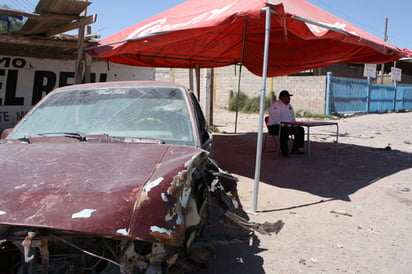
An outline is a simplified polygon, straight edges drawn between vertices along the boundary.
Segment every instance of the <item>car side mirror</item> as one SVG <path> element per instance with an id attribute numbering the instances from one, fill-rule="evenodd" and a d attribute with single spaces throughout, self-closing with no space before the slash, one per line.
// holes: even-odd
<path id="1" fill-rule="evenodd" d="M 0 139 L 3 139 L 7 138 L 7 137 L 11 132 L 13 129 L 14 128 L 9 128 L 5 129 L 1 132 Z"/>

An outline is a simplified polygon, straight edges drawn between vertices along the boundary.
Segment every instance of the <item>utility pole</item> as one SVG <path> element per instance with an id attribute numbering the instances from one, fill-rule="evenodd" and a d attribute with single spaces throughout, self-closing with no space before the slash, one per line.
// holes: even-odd
<path id="1" fill-rule="evenodd" d="M 385 42 L 386 42 L 388 38 L 387 34 L 388 22 L 388 18 L 386 18 L 385 22 L 384 37 L 385 38 L 383 38 Z M 385 64 L 382 64 L 381 67 L 381 84 L 383 84 L 384 74 L 384 70 Z"/>

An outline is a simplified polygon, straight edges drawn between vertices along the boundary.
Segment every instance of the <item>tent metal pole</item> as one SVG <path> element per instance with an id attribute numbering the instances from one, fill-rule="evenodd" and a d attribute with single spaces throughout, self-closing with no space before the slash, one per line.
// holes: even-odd
<path id="1" fill-rule="evenodd" d="M 239 110 L 240 92 L 240 85 L 242 70 L 242 64 L 241 62 L 239 69 L 238 83 L 236 99 L 236 107 L 235 124 L 234 132 L 235 134 L 237 133 L 238 115 Z"/>
<path id="2" fill-rule="evenodd" d="M 236 102 L 236 107 L 235 126 L 234 132 L 236 135 L 237 131 L 238 118 L 239 106 L 240 88 L 241 77 L 242 73 L 242 69 L 244 56 L 244 52 L 246 36 L 247 24 L 247 20 L 244 21 L 243 30 L 242 44 L 241 53 L 240 66 L 239 71 L 238 82 L 238 86 Z"/>
<path id="3" fill-rule="evenodd" d="M 198 64 L 195 64 L 195 69 L 196 85 L 196 90 L 197 98 L 200 102 L 200 64 L 196 63 Z"/>
<path id="4" fill-rule="evenodd" d="M 193 68 L 189 68 L 189 87 L 192 92 L 194 92 L 194 88 L 193 73 Z"/>
<path id="5" fill-rule="evenodd" d="M 258 131 L 258 135 L 256 156 L 255 175 L 254 190 L 253 203 L 253 207 L 252 211 L 256 214 L 257 206 L 258 194 L 260 178 L 261 160 L 262 153 L 263 133 L 263 124 L 265 112 L 266 87 L 266 83 L 268 63 L 269 47 L 270 36 L 271 16 L 270 7 L 266 7 L 263 9 L 266 13 L 265 32 L 264 55 L 262 74 L 262 88 L 260 98 L 259 126 Z"/>

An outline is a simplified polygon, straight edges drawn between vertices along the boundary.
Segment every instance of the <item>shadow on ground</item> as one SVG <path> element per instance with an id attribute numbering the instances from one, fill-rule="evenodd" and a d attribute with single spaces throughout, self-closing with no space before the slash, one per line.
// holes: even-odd
<path id="1" fill-rule="evenodd" d="M 412 167 L 412 154 L 394 150 L 386 150 L 348 144 L 339 144 L 339 151 L 337 159 L 335 152 L 335 143 L 319 142 L 311 141 L 311 160 L 307 160 L 306 155 L 293 155 L 285 160 L 279 153 L 274 151 L 274 146 L 268 146 L 262 154 L 261 165 L 260 182 L 282 188 L 294 189 L 323 197 L 320 201 L 307 204 L 296 204 L 292 208 L 310 206 L 320 203 L 335 200 L 350 201 L 350 195 L 387 176 Z M 257 136 L 256 132 L 246 134 L 214 134 L 214 145 L 213 156 L 220 166 L 231 173 L 253 179 L 255 174 Z M 210 268 L 199 273 L 205 274 L 218 273 L 238 274 L 243 273 L 254 273 L 258 274 L 265 273 L 263 266 L 263 258 L 258 255 L 262 250 L 259 246 L 259 240 L 256 236 L 252 243 L 231 244 L 217 247 L 214 263 Z M 264 210 L 264 212 L 286 210 L 291 208 L 273 208 Z"/>
<path id="2" fill-rule="evenodd" d="M 339 151 L 337 159 L 335 152 L 335 143 L 317 142 L 311 141 L 311 156 L 309 161 L 305 155 L 293 155 L 289 158 L 283 158 L 278 152 L 274 151 L 274 145 L 269 143 L 262 154 L 261 163 L 260 182 L 283 188 L 288 188 L 303 191 L 329 199 L 334 199 L 350 201 L 350 195 L 376 181 L 412 166 L 412 154 L 394 150 L 386 150 L 347 144 L 339 144 Z M 246 134 L 219 134 L 214 136 L 214 149 L 213 156 L 218 163 L 229 172 L 253 179 L 255 174 L 257 136 L 256 132 Z"/>
<path id="3" fill-rule="evenodd" d="M 203 270 L 199 272 L 190 272 L 184 274 L 210 274 L 214 273 L 237 274 L 264 274 L 265 272 L 263 268 L 263 258 L 258 255 L 264 250 L 259 247 L 259 241 L 258 237 L 254 236 L 249 243 L 235 243 L 218 246 L 215 250 L 214 258 L 213 262 L 208 269 Z"/>

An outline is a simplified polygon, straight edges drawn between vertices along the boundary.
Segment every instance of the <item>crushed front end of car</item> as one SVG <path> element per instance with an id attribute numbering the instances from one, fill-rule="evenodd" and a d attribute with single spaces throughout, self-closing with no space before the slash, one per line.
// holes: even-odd
<path id="1" fill-rule="evenodd" d="M 93 166 L 84 168 L 86 172 L 81 177 L 76 175 L 76 165 L 93 160 L 94 154 L 85 150 L 89 156 L 75 163 L 67 151 L 59 159 L 59 146 L 51 153 L 44 152 L 38 160 L 45 159 L 40 163 L 25 161 L 23 150 L 29 151 L 28 147 L 40 146 L 47 151 L 49 144 L 36 143 L 19 145 L 7 142 L 0 145 L 7 148 L 7 153 L 21 151 L 1 161 L 0 168 L 6 168 L 15 161 L 20 162 L 20 171 L 13 175 L 3 169 L 2 175 L 9 180 L 9 184 L 3 183 L 0 196 L 0 268 L 8 273 L 181 273 L 185 271 L 195 271 L 208 266 L 216 244 L 228 243 L 234 240 L 248 240 L 255 231 L 266 234 L 279 231 L 283 227 L 283 222 L 262 225 L 249 222 L 246 214 L 243 210 L 236 191 L 237 179 L 223 170 L 209 157 L 206 151 L 191 148 L 181 151 L 174 146 L 162 146 L 162 160 L 150 173 L 150 179 L 139 187 L 127 189 L 127 184 L 118 189 L 111 187 L 104 191 L 114 195 L 108 195 L 94 190 L 92 175 L 103 165 L 95 159 Z M 128 169 L 114 166 L 118 170 L 117 179 L 104 173 L 97 180 L 109 179 L 115 184 Z M 21 182 L 31 176 L 33 181 Z M 130 147 L 147 145 L 129 144 Z M 77 153 L 76 148 L 72 147 L 73 155 Z M 57 167 L 55 175 L 49 173 Z M 27 148 L 12 148 L 22 146 Z M 129 157 L 123 152 L 123 157 Z"/>

